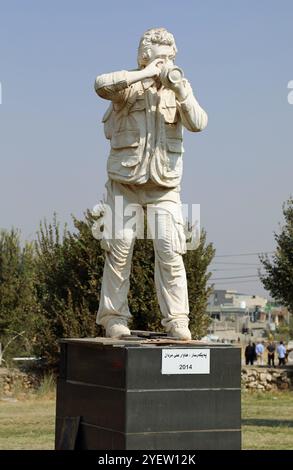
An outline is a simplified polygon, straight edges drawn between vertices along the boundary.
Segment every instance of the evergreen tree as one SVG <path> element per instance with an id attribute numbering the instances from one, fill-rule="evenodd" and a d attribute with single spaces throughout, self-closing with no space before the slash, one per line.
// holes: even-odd
<path id="1" fill-rule="evenodd" d="M 16 332 L 26 331 L 29 345 L 34 348 L 35 353 L 45 359 L 47 367 L 53 368 L 57 365 L 59 356 L 59 339 L 67 337 L 93 337 L 103 334 L 102 328 L 98 327 L 95 322 L 99 301 L 104 262 L 104 254 L 99 241 L 92 236 L 92 226 L 95 219 L 88 210 L 83 220 L 79 220 L 73 217 L 74 229 L 73 234 L 65 227 L 62 234 L 55 215 L 52 223 L 43 222 L 40 227 L 35 245 L 27 244 L 21 249 L 17 232 L 1 234 L 0 281 L 0 322 L 1 334 L 8 338 Z M 129 297 L 130 310 L 133 316 L 130 326 L 133 329 L 156 331 L 162 331 L 160 311 L 158 305 L 154 282 L 154 255 L 152 239 L 136 240 L 133 256 Z M 200 243 L 196 250 L 188 251 L 184 257 L 188 282 L 190 309 L 190 327 L 195 338 L 205 335 L 209 319 L 205 312 L 210 289 L 206 286 L 210 275 L 207 270 L 215 252 L 211 244 L 206 245 L 206 234 L 202 232 Z"/>
<path id="2" fill-rule="evenodd" d="M 26 243 L 22 248 L 20 240 L 20 232 L 13 229 L 10 232 L 2 230 L 0 233 L 0 341 L 5 352 L 5 359 L 8 359 L 15 354 L 20 355 L 24 355 L 31 354 L 35 338 L 34 333 L 36 324 L 39 317 L 39 311 L 34 289 L 35 281 L 35 255 L 33 243 Z"/>
<path id="3" fill-rule="evenodd" d="M 211 272 L 208 272 L 208 268 L 215 254 L 215 250 L 210 242 L 208 245 L 206 242 L 206 232 L 202 229 L 199 243 L 196 249 L 192 250 L 188 250 L 184 257 L 185 266 L 187 275 L 190 313 L 190 325 L 189 325 L 193 338 L 198 339 L 206 335 L 208 327 L 210 323 L 210 317 L 207 313 L 207 302 L 213 288 L 206 284 L 211 276 Z"/>
<path id="4" fill-rule="evenodd" d="M 285 223 L 281 229 L 280 233 L 274 235 L 277 246 L 271 261 L 267 255 L 260 256 L 260 260 L 266 273 L 260 273 L 260 277 L 265 288 L 270 292 L 272 297 L 283 304 L 283 305 L 288 307 L 289 311 L 293 314 L 293 200 L 291 197 L 283 206 L 283 212 Z"/>
<path id="5" fill-rule="evenodd" d="M 130 324 L 130 328 L 135 330 L 154 331 L 163 331 L 161 324 L 161 315 L 157 300 L 156 291 L 154 281 L 154 252 L 152 240 L 146 238 L 136 240 L 134 248 L 130 281 L 129 304 L 129 308 L 132 315 L 132 320 Z"/>
<path id="6" fill-rule="evenodd" d="M 49 366 L 53 366 L 57 363 L 59 349 L 58 340 L 64 337 L 76 337 L 95 336 L 103 333 L 101 328 L 96 328 L 95 319 L 98 308 L 104 262 L 104 254 L 99 242 L 93 238 L 91 230 L 94 219 L 88 211 L 85 220 L 73 219 L 76 232 L 72 235 L 66 228 L 61 238 L 59 226 L 55 218 L 52 224 L 41 225 L 37 247 L 38 258 L 37 263 L 37 291 L 42 313 L 42 319 L 37 328 L 38 352 L 41 356 L 46 358 Z M 154 282 L 154 253 L 152 240 L 145 239 L 136 241 L 134 249 L 130 282 L 129 305 L 132 315 L 131 328 L 140 330 L 163 331 L 161 324 L 161 315 L 158 304 Z M 190 308 L 190 327 L 194 336 L 198 338 L 206 334 L 209 318 L 206 312 L 207 301 L 211 288 L 206 285 L 211 274 L 206 271 L 214 255 L 214 250 L 211 244 L 206 246 L 206 233 L 202 231 L 200 242 L 197 249 L 188 251 L 184 257 L 187 273 Z"/>
<path id="7" fill-rule="evenodd" d="M 96 336 L 101 333 L 96 326 L 95 319 L 99 303 L 99 298 L 104 259 L 103 252 L 98 241 L 93 238 L 91 230 L 93 219 L 89 211 L 88 211 L 84 220 L 73 219 L 76 231 L 72 233 L 65 227 L 62 236 L 55 216 L 52 224 L 41 224 L 37 243 L 37 296 L 41 308 L 42 320 L 37 327 L 37 352 L 46 359 L 48 367 L 54 367 L 58 361 L 59 347 L 58 340 L 65 337 L 77 337 Z"/>
<path id="8" fill-rule="evenodd" d="M 134 329 L 154 331 L 163 331 L 161 324 L 161 318 L 162 318 L 158 304 L 154 282 L 154 255 L 153 244 L 151 240 L 136 240 L 133 257 L 132 272 L 130 282 L 129 305 L 133 318 L 131 326 Z M 188 250 L 184 257 L 188 285 L 188 289 L 190 312 L 190 328 L 194 337 L 199 338 L 205 335 L 210 321 L 210 316 L 206 313 L 207 301 L 212 289 L 206 285 L 211 275 L 208 271 L 208 267 L 214 257 L 215 251 L 211 243 L 206 246 L 206 232 L 202 230 L 199 244 L 195 250 Z"/>

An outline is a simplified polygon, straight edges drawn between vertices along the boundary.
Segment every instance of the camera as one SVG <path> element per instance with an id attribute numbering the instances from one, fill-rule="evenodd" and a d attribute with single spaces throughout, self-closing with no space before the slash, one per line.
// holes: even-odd
<path id="1" fill-rule="evenodd" d="M 160 73 L 160 78 L 163 84 L 167 86 L 171 83 L 175 84 L 181 82 L 184 76 L 182 69 L 175 65 L 170 65 L 172 66 L 165 65 L 162 70 L 161 75 Z"/>

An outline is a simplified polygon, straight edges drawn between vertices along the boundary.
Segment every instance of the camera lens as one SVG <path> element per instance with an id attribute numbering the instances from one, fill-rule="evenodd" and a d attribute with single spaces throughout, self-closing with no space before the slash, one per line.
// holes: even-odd
<path id="1" fill-rule="evenodd" d="M 169 69 L 167 76 L 169 81 L 172 83 L 177 83 L 181 81 L 183 77 L 183 73 L 181 69 L 178 67 L 171 67 L 173 68 Z"/>

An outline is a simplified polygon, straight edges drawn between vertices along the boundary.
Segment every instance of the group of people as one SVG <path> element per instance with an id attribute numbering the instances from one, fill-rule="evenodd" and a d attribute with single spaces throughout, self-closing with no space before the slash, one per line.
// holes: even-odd
<path id="1" fill-rule="evenodd" d="M 254 361 L 259 365 L 264 365 L 264 354 L 267 349 L 268 367 L 275 367 L 275 354 L 277 351 L 278 359 L 278 366 L 282 366 L 286 364 L 287 354 L 286 348 L 282 340 L 277 347 L 273 341 L 269 341 L 266 347 L 266 349 L 263 341 L 258 341 L 257 344 L 253 343 L 250 340 L 245 349 L 245 359 L 246 365 L 254 365 Z"/>

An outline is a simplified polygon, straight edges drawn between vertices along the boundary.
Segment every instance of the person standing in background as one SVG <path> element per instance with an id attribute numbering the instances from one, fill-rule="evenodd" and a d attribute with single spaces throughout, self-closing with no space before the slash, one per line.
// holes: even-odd
<path id="1" fill-rule="evenodd" d="M 285 365 L 286 352 L 286 348 L 283 343 L 283 341 L 280 341 L 280 343 L 278 347 L 277 348 L 278 357 L 279 361 L 279 366 Z"/>
<path id="2" fill-rule="evenodd" d="M 263 365 L 263 359 L 264 347 L 263 342 L 259 341 L 258 340 L 255 350 L 257 358 L 257 365 Z"/>
<path id="3" fill-rule="evenodd" d="M 250 342 L 252 341 L 249 341 L 249 342 L 245 349 L 245 361 L 246 365 L 252 365 L 254 364 L 255 356 L 255 345 Z"/>
<path id="4" fill-rule="evenodd" d="M 275 360 L 275 352 L 276 348 L 274 343 L 272 342 L 274 341 L 270 341 L 267 347 L 268 355 L 268 364 L 269 368 L 271 366 L 275 367 L 274 358 Z"/>

